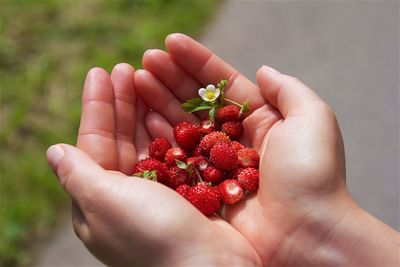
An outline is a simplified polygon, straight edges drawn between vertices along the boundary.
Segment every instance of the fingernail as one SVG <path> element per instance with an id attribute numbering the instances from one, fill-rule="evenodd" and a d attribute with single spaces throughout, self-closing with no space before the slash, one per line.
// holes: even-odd
<path id="1" fill-rule="evenodd" d="M 270 72 L 276 73 L 280 73 L 280 72 L 273 68 L 265 65 L 264 65 L 261 67 Z"/>
<path id="2" fill-rule="evenodd" d="M 54 170 L 56 170 L 58 165 L 58 164 L 64 155 L 64 151 L 62 147 L 59 145 L 52 145 L 54 146 L 50 146 L 47 151 L 47 158 L 49 163 L 53 169 Z"/>

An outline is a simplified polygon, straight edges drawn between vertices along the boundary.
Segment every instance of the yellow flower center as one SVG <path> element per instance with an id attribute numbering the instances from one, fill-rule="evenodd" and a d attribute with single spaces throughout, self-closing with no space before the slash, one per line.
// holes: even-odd
<path id="1" fill-rule="evenodd" d="M 215 92 L 211 91 L 207 91 L 206 95 L 207 99 L 213 99 L 215 96 Z"/>

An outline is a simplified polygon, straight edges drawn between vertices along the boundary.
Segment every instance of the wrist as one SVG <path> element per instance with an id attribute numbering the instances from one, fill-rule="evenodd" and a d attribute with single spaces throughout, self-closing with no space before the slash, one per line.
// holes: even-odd
<path id="1" fill-rule="evenodd" d="M 344 263 L 348 266 L 399 266 L 399 233 L 358 206 L 353 201 L 354 208 L 350 209 L 344 214 L 339 222 L 333 229 L 324 245 L 334 248 Z"/>
<path id="2" fill-rule="evenodd" d="M 396 266 L 399 264 L 398 259 L 398 233 L 363 210 L 354 202 L 347 191 L 345 189 L 325 197 L 323 201 L 317 200 L 309 205 L 312 209 L 308 210 L 298 228 L 293 231 L 287 236 L 282 244 L 279 255 L 274 256 L 272 265 L 283 266 L 281 265 L 294 266 Z"/>

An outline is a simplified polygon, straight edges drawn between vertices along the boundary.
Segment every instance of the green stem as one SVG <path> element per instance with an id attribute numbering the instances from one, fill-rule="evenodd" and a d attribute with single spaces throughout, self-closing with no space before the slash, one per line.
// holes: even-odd
<path id="1" fill-rule="evenodd" d="M 242 105 L 232 100 L 225 98 L 224 100 L 231 103 L 232 104 L 239 106 L 241 109 Z"/>
<path id="2" fill-rule="evenodd" d="M 201 176 L 199 172 L 195 166 L 194 169 L 196 173 L 198 178 L 199 178 L 201 183 L 204 183 L 204 181 L 203 181 Z"/>

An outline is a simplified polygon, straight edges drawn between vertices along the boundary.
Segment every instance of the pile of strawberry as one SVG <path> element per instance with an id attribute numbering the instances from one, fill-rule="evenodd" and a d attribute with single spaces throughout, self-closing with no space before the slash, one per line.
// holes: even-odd
<path id="1" fill-rule="evenodd" d="M 149 157 L 136 163 L 134 167 L 134 175 L 162 183 L 175 190 L 184 197 L 203 213 L 208 216 L 216 212 L 223 203 L 231 205 L 237 203 L 248 194 L 257 190 L 259 181 L 259 154 L 253 149 L 245 147 L 237 141 L 243 135 L 242 116 L 242 109 L 236 105 L 219 106 L 215 105 L 215 115 L 204 118 L 200 123 L 186 121 L 178 123 L 172 131 L 178 147 L 174 147 L 166 138 L 157 138 L 152 141 L 149 147 Z"/>

